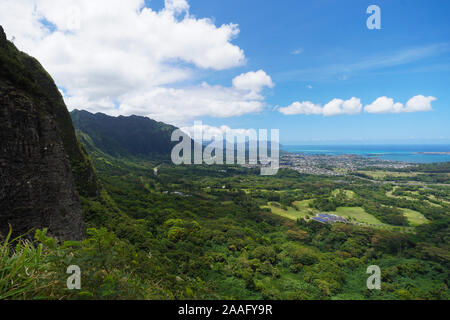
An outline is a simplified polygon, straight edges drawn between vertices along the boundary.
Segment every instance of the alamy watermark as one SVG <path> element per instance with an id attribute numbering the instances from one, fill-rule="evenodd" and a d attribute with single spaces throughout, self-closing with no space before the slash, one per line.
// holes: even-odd
<path id="1" fill-rule="evenodd" d="M 172 162 L 176 165 L 186 164 L 184 165 L 194 164 L 221 165 L 225 164 L 230 165 L 237 165 L 261 166 L 261 175 L 267 176 L 272 175 L 276 175 L 279 169 L 280 158 L 279 155 L 279 129 L 274 129 L 270 130 L 270 138 L 266 129 L 260 129 L 257 131 L 253 129 L 245 130 L 229 130 L 212 133 L 206 132 L 201 121 L 197 121 L 194 126 L 192 136 L 180 129 L 175 130 L 172 134 L 172 142 L 179 142 L 173 149 L 171 154 Z"/>
<path id="2" fill-rule="evenodd" d="M 81 288 L 81 270 L 79 266 L 75 265 L 72 265 L 68 267 L 66 273 L 72 275 L 68 277 L 68 278 L 66 283 L 69 290 L 80 290 Z"/>
<path id="3" fill-rule="evenodd" d="M 368 29 L 371 30 L 380 30 L 381 28 L 381 10 L 379 6 L 375 5 L 371 5 L 367 8 L 366 12 L 367 14 L 371 14 L 368 18 L 366 24 Z"/>
<path id="4" fill-rule="evenodd" d="M 367 288 L 370 290 L 381 290 L 381 270 L 379 266 L 373 265 L 368 267 L 366 273 L 371 275 L 367 280 Z"/>

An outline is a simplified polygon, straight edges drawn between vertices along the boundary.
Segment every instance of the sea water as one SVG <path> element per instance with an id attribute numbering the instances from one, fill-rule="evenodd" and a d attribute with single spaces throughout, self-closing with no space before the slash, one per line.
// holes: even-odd
<path id="1" fill-rule="evenodd" d="M 351 154 L 366 157 L 375 157 L 380 159 L 413 163 L 427 163 L 450 162 L 450 145 L 319 145 L 315 146 L 311 145 L 283 145 L 280 150 L 296 153 L 302 153 L 308 155 L 340 155 Z"/>

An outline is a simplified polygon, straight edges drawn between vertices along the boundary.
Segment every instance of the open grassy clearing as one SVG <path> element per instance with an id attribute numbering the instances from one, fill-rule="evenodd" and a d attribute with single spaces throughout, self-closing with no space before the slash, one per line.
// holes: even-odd
<path id="1" fill-rule="evenodd" d="M 443 199 L 439 199 L 433 195 L 428 195 L 428 197 L 432 200 L 436 201 L 440 201 L 446 204 L 450 204 L 450 201 L 448 201 Z"/>
<path id="2" fill-rule="evenodd" d="M 341 216 L 349 220 L 350 222 L 369 226 L 380 229 L 395 230 L 400 230 L 410 232 L 414 230 L 414 227 L 427 222 L 426 218 L 418 212 L 407 209 L 402 209 L 411 224 L 411 227 L 402 227 L 386 224 L 382 222 L 374 216 L 368 213 L 361 207 L 338 207 L 336 211 L 327 213 Z M 295 221 L 300 218 L 312 217 L 317 213 L 316 210 L 310 208 L 309 205 L 312 200 L 305 200 L 301 201 L 297 201 L 293 203 L 294 207 L 290 206 L 286 210 L 282 208 L 280 204 L 276 202 L 269 202 L 267 206 L 261 207 L 270 209 L 272 213 Z"/>
<path id="3" fill-rule="evenodd" d="M 418 173 L 410 172 L 395 172 L 378 170 L 376 171 L 358 171 L 358 173 L 364 174 L 373 178 L 374 179 L 380 180 L 384 179 L 388 176 L 397 177 L 413 177 L 418 175 Z"/>
<path id="4" fill-rule="evenodd" d="M 411 223 L 411 226 L 407 227 L 400 226 L 396 226 L 384 223 L 374 216 L 368 213 L 361 207 L 338 207 L 336 211 L 328 213 L 339 215 L 349 220 L 354 223 L 358 223 L 370 226 L 375 228 L 388 230 L 410 232 L 414 231 L 414 226 L 419 225 Z M 415 223 L 419 223 L 421 224 L 425 223 L 423 219 L 418 216 L 420 215 L 426 220 L 421 214 L 412 210 L 410 210 L 409 214 Z M 407 210 L 406 208 L 401 210 Z M 407 217 L 410 222 L 411 220 Z"/>
<path id="5" fill-rule="evenodd" d="M 382 222 L 372 215 L 368 213 L 361 207 L 338 207 L 335 212 L 330 213 L 335 214 L 343 217 L 351 221 L 355 221 L 361 223 L 373 225 L 384 225 L 388 226 Z"/>
<path id="6" fill-rule="evenodd" d="M 272 202 L 262 208 L 267 208 L 271 209 L 272 213 L 281 216 L 288 218 L 292 220 L 296 220 L 299 218 L 304 218 L 307 216 L 314 216 L 317 212 L 309 207 L 309 205 L 312 200 L 305 200 L 301 201 L 297 201 L 293 203 L 294 207 L 287 207 L 287 210 L 284 210 L 278 203 Z M 365 212 L 365 210 L 361 207 L 339 207 L 336 211 L 328 213 L 335 214 L 346 218 L 351 221 L 369 225 L 388 227 L 395 227 L 390 225 L 383 223 L 375 217 Z"/>
<path id="7" fill-rule="evenodd" d="M 338 173 L 343 174 L 345 175 L 349 173 L 349 170 L 348 169 L 340 168 L 333 168 L 333 171 Z"/>
<path id="8" fill-rule="evenodd" d="M 414 201 L 421 200 L 410 196 L 399 196 L 392 194 L 400 187 L 396 186 L 395 186 L 393 190 L 386 193 L 386 196 L 399 199 L 403 199 L 402 198 L 410 201 Z M 441 206 L 428 200 L 425 200 L 425 202 L 432 206 L 439 207 Z M 408 191 L 409 194 L 414 196 L 415 195 L 420 196 L 419 192 L 417 191 Z M 427 195 L 427 197 L 431 200 L 436 201 L 440 201 L 433 195 Z M 439 200 L 442 201 L 442 202 L 450 204 L 450 202 L 443 200 Z"/>
<path id="9" fill-rule="evenodd" d="M 397 186 L 396 185 L 392 191 L 388 191 L 386 194 L 386 196 L 399 199 L 403 198 L 404 199 L 412 201 L 418 200 L 412 197 L 406 196 L 398 196 L 393 194 L 399 187 Z"/>
<path id="10" fill-rule="evenodd" d="M 262 208 L 267 208 L 271 209 L 272 213 L 281 216 L 295 221 L 300 218 L 304 218 L 309 215 L 310 216 L 315 214 L 313 209 L 309 208 L 309 205 L 312 200 L 305 200 L 301 201 L 297 201 L 293 203 L 294 207 L 291 206 L 284 210 L 279 203 L 273 202 L 269 202 L 267 206 L 263 206 Z"/>
<path id="11" fill-rule="evenodd" d="M 421 213 L 410 209 L 407 209 L 401 208 L 405 217 L 407 218 L 411 226 L 418 226 L 429 222 Z"/>
<path id="12" fill-rule="evenodd" d="M 337 189 L 333 191 L 332 194 L 335 198 L 338 195 L 341 190 L 343 191 L 347 199 L 351 199 L 355 198 L 356 194 L 353 191 L 349 190 Z"/>

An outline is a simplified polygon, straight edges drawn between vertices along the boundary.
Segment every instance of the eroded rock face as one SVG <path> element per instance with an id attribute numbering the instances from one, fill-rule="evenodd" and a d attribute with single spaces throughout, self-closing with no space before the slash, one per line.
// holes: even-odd
<path id="1" fill-rule="evenodd" d="M 70 119 L 62 99 L 56 103 L 55 97 L 60 96 L 55 86 L 41 85 L 46 81 L 54 82 L 45 72 L 38 69 L 39 65 L 33 66 L 35 60 L 18 51 L 10 42 L 5 45 L 0 43 L 0 232 L 5 236 L 11 224 L 15 235 L 22 234 L 37 228 L 48 228 L 48 234 L 61 240 L 81 240 L 84 234 L 81 205 L 73 175 L 68 148 L 78 149 L 76 139 L 69 145 L 68 132 L 74 135 L 73 126 L 62 128 L 61 114 Z M 28 75 L 29 63 L 35 68 Z M 2 41 L 4 32 L 0 29 L 0 42 Z M 31 238 L 35 232 L 29 232 Z M 27 83 L 21 79 L 26 78 Z"/>

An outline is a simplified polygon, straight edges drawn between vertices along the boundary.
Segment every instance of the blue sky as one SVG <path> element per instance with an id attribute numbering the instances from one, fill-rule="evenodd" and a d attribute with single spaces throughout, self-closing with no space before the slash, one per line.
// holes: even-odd
<path id="1" fill-rule="evenodd" d="M 191 127 L 197 119 L 215 130 L 225 126 L 235 129 L 280 129 L 280 139 L 283 144 L 376 143 L 450 143 L 450 2 L 443 0 L 316 0 L 312 1 L 288 0 L 95 0 L 0 1 L 0 21 L 9 37 L 22 50 L 36 57 L 54 78 L 63 95 L 69 110 L 77 108 L 114 115 L 141 115 L 182 127 Z M 366 11 L 371 4 L 381 8 L 381 30 L 369 30 L 365 24 L 369 16 Z"/>
<path id="2" fill-rule="evenodd" d="M 288 143 L 364 142 L 429 143 L 450 142 L 450 46 L 450 1 L 315 1 L 197 0 L 191 2 L 191 13 L 195 15 L 213 17 L 216 24 L 231 22 L 239 24 L 240 34 L 234 42 L 245 51 L 248 63 L 237 71 L 264 69 L 272 78 L 276 86 L 268 91 L 266 100 L 269 106 L 263 113 L 225 119 L 204 118 L 203 122 L 216 126 L 225 124 L 231 127 L 262 128 L 281 128 L 281 142 Z M 378 97 L 387 96 L 403 103 L 417 94 L 437 97 L 431 112 L 391 114 L 366 114 L 325 117 L 318 115 L 304 115 L 284 116 L 270 107 L 286 106 L 295 101 L 310 101 L 325 104 L 334 98 L 348 99 L 355 96 L 361 99 L 364 105 L 371 103 Z M 381 8 L 382 30 L 369 30 L 366 26 L 366 8 L 374 3 Z M 237 70 L 221 72 L 210 72 L 207 76 L 209 82 L 226 84 Z M 150 4 L 157 6 L 163 2 L 154 0 Z M 301 53 L 293 54 L 298 49 Z"/>

